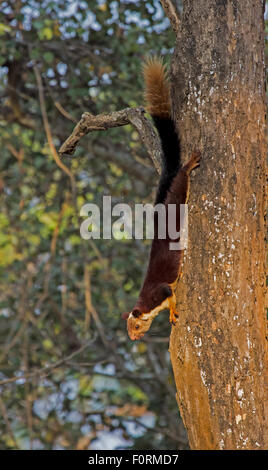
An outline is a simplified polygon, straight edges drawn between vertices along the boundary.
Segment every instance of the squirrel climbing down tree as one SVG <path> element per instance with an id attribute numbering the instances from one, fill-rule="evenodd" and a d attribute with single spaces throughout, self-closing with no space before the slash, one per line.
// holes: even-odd
<path id="1" fill-rule="evenodd" d="M 150 58 L 145 63 L 143 67 L 145 86 L 146 109 L 151 115 L 160 137 L 163 152 L 162 171 L 155 201 L 155 205 L 162 203 L 167 210 L 169 204 L 176 205 L 176 233 L 180 232 L 180 204 L 186 204 L 188 199 L 190 176 L 191 170 L 200 164 L 200 152 L 193 152 L 189 161 L 186 165 L 182 166 L 180 156 L 180 142 L 171 115 L 170 88 L 165 66 L 160 58 Z M 154 212 L 154 237 L 151 248 L 147 272 L 136 305 L 130 313 L 123 314 L 123 318 L 127 319 L 127 326 L 129 337 L 133 340 L 140 339 L 150 327 L 153 320 L 162 309 L 170 309 L 170 323 L 175 324 L 178 314 L 176 310 L 176 299 L 174 290 L 180 274 L 183 250 L 170 250 L 170 243 L 175 242 L 170 238 L 168 230 L 166 230 L 166 238 L 158 238 L 158 214 Z M 167 214 L 163 223 L 168 224 Z"/>

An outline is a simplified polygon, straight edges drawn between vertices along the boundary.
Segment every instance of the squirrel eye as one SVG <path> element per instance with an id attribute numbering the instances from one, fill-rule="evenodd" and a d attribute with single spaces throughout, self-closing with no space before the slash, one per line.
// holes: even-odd
<path id="1" fill-rule="evenodd" d="M 135 329 L 139 329 L 139 325 L 137 325 L 136 324 Z"/>

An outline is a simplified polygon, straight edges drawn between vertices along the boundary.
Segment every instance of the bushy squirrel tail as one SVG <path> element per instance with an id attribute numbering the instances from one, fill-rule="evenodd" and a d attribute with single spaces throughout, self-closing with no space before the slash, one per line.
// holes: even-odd
<path id="1" fill-rule="evenodd" d="M 154 56 L 156 57 L 149 57 L 143 65 L 143 71 L 145 86 L 145 95 L 146 109 L 153 117 L 157 117 L 165 119 L 169 119 L 171 111 L 170 98 L 170 87 L 167 75 L 166 66 L 163 61 L 160 57 Z"/>
<path id="2" fill-rule="evenodd" d="M 158 189 L 155 203 L 164 203 L 167 191 L 169 188 L 174 177 L 177 173 L 181 165 L 180 156 L 180 144 L 171 115 L 170 86 L 165 65 L 160 57 L 149 57 L 143 65 L 143 73 L 145 85 L 145 93 L 146 109 L 151 115 L 160 136 L 163 152 L 162 172 Z"/>

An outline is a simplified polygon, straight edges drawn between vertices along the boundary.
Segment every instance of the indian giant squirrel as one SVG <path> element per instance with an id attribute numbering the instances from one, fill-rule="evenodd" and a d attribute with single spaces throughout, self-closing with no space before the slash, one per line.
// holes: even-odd
<path id="1" fill-rule="evenodd" d="M 200 152 L 193 152 L 190 159 L 186 165 L 182 166 L 180 156 L 180 142 L 171 115 L 170 88 L 165 66 L 160 58 L 148 58 L 143 67 L 145 86 L 146 109 L 151 115 L 160 137 L 163 151 L 162 171 L 155 201 L 155 205 L 161 203 L 167 208 L 169 204 L 176 204 L 176 231 L 180 232 L 180 204 L 186 204 L 188 199 L 190 176 L 191 171 L 200 164 Z M 176 308 L 176 299 L 174 290 L 180 275 L 183 250 L 170 250 L 170 243 L 175 242 L 168 235 L 162 239 L 158 238 L 158 214 L 154 212 L 154 237 L 151 248 L 147 272 L 136 305 L 130 313 L 123 314 L 123 318 L 127 318 L 127 326 L 129 337 L 133 340 L 140 339 L 150 327 L 153 320 L 162 309 L 170 309 L 170 322 L 175 325 L 178 315 Z M 165 223 L 169 221 L 166 216 Z"/>

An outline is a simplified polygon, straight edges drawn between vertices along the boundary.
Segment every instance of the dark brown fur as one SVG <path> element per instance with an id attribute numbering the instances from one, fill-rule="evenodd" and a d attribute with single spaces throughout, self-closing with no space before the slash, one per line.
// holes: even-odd
<path id="1" fill-rule="evenodd" d="M 122 316 L 127 319 L 128 334 L 132 340 L 140 339 L 150 327 L 153 319 L 160 311 L 166 308 L 170 309 L 170 322 L 175 323 L 178 316 L 176 309 L 176 298 L 174 292 L 174 288 L 179 276 L 183 253 L 183 250 L 170 250 L 170 244 L 179 241 L 170 239 L 168 232 L 168 204 L 176 205 L 176 231 L 180 232 L 180 204 L 186 204 L 188 199 L 190 176 L 192 169 L 199 165 L 200 157 L 200 152 L 193 152 L 188 163 L 182 167 L 180 163 L 180 145 L 178 136 L 171 118 L 169 85 L 165 68 L 161 59 L 153 58 L 146 62 L 143 69 L 146 88 L 145 96 L 147 103 L 147 109 L 151 114 L 158 130 L 162 145 L 163 155 L 163 166 L 155 203 L 164 203 L 166 210 L 166 217 L 160 222 L 166 225 L 166 238 L 162 239 L 158 238 L 158 214 L 154 212 L 154 237 L 151 248 L 147 272 L 143 283 L 137 303 L 131 312 Z"/>
<path id="2" fill-rule="evenodd" d="M 137 303 L 134 308 L 138 308 L 143 313 L 149 312 L 159 305 L 167 296 L 163 291 L 163 287 L 173 285 L 179 277 L 179 270 L 183 255 L 183 250 L 170 250 L 170 243 L 175 241 L 169 238 L 167 229 L 167 235 L 166 239 L 158 239 L 158 214 L 154 215 L 154 227 L 155 237 L 152 243 L 150 254 L 149 263 L 145 278 Z M 194 152 L 189 161 L 185 166 L 181 168 L 176 176 L 173 180 L 170 188 L 167 193 L 165 203 L 166 209 L 168 204 L 176 204 L 176 231 L 180 232 L 180 204 L 185 204 L 187 200 L 189 189 L 190 171 L 199 164 L 200 158 L 200 153 Z"/>

